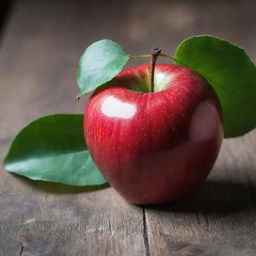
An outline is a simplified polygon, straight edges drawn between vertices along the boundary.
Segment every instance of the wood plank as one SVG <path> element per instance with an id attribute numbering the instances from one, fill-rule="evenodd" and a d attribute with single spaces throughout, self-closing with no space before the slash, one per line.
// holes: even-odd
<path id="1" fill-rule="evenodd" d="M 141 209 L 137 207 L 129 205 L 111 189 L 107 189 L 96 192 L 92 192 L 76 194 L 51 194 L 47 195 L 43 193 L 34 195 L 14 194 L 5 193 L 0 195 L 0 209 L 1 213 L 0 226 L 0 248 L 2 255 L 19 255 L 18 253 L 23 250 L 22 255 L 29 253 L 32 255 L 126 255 L 144 255 L 143 229 Z"/>
<path id="2" fill-rule="evenodd" d="M 220 156 L 214 169 L 208 179 L 196 193 L 179 202 L 164 206 L 147 208 L 146 212 L 149 240 L 150 255 L 177 255 L 181 256 L 186 255 L 216 255 L 225 256 L 229 255 L 236 256 L 252 256 L 256 254 L 256 237 L 255 233 L 256 227 L 256 206 L 255 202 L 256 190 L 256 130 L 243 137 L 226 140 L 222 148 Z"/>
<path id="3" fill-rule="evenodd" d="M 254 131 L 244 137 L 225 141 L 218 161 L 210 176 L 200 189 L 193 195 L 179 202 L 164 206 L 145 208 L 146 215 L 148 250 L 150 255 L 164 255 L 181 256 L 186 255 L 229 256 L 251 256 L 256 254 L 256 235 L 255 231 L 256 219 L 255 204 L 256 188 L 256 132 Z M 138 42 L 150 40 L 150 36 L 154 35 L 161 41 L 170 43 L 171 50 L 175 43 L 190 35 L 208 33 L 228 39 L 244 47 L 252 58 L 256 60 L 255 45 L 255 10 L 256 4 L 252 1 L 220 1 L 199 1 L 188 4 L 181 1 L 171 4 L 166 1 L 157 1 L 153 2 L 139 1 L 133 14 L 134 40 Z M 160 42 L 163 49 L 168 49 L 164 42 Z M 148 17 L 143 20 L 139 17 Z M 150 29 L 144 29 L 147 25 Z"/>
<path id="4" fill-rule="evenodd" d="M 79 104 L 76 100 L 77 88 L 75 84 L 75 71 L 79 56 L 86 45 L 97 39 L 105 37 L 106 33 L 101 24 L 105 23 L 111 29 L 108 37 L 116 39 L 121 38 L 122 31 L 111 27 L 113 21 L 115 25 L 123 14 L 118 14 L 117 20 L 111 21 L 110 17 L 114 10 L 104 11 L 108 3 L 102 2 L 89 5 L 85 1 L 22 1 L 15 4 L 11 18 L 6 28 L 0 51 L 0 85 L 1 89 L 0 100 L 1 112 L 0 155 L 2 159 L 13 136 L 28 122 L 42 115 L 58 112 L 74 113 L 83 111 L 86 98 L 81 99 Z M 144 255 L 146 251 L 144 241 L 142 209 L 128 204 L 114 191 L 110 188 L 92 192 L 85 192 L 85 188 L 76 188 L 63 185 L 43 182 L 34 182 L 5 172 L 1 166 L 0 171 L 0 256 L 63 255 Z M 116 3 L 119 9 L 126 7 L 127 3 Z M 103 21 L 98 21 L 98 15 L 102 17 Z"/>

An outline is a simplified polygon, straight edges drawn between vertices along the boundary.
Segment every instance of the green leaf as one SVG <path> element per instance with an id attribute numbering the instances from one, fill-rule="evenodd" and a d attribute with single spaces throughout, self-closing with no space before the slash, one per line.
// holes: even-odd
<path id="1" fill-rule="evenodd" d="M 81 91 L 79 95 L 80 96 L 91 91 L 95 89 L 99 86 L 109 81 L 117 75 L 123 68 L 129 59 L 129 55 L 125 52 L 119 44 L 110 40 L 101 40 L 92 44 L 85 50 L 80 59 L 77 74 L 77 82 Z"/>
<path id="2" fill-rule="evenodd" d="M 256 127 L 256 116 L 255 112 L 256 108 L 256 69 L 255 65 L 250 59 L 243 49 L 227 41 L 215 37 L 202 35 L 189 38 L 180 43 L 176 51 L 176 56 L 177 60 L 189 67 L 197 71 L 207 79 L 214 89 L 221 103 L 224 116 L 224 129 L 225 137 L 234 137 L 242 135 L 248 132 Z"/>
<path id="3" fill-rule="evenodd" d="M 55 114 L 39 118 L 32 122 L 20 131 L 11 144 L 9 151 L 4 161 L 5 168 L 9 172 L 25 176 L 34 180 L 41 180 L 60 183 L 77 186 L 90 186 L 104 184 L 106 181 L 95 165 L 86 147 L 83 132 L 83 115 L 77 114 Z"/>

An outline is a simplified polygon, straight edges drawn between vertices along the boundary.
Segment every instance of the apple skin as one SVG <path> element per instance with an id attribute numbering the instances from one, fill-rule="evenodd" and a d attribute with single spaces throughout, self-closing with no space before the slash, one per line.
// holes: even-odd
<path id="1" fill-rule="evenodd" d="M 143 79 L 148 82 L 149 65 L 143 65 L 122 71 L 119 75 L 110 82 L 107 87 L 97 91 L 90 98 L 85 111 L 84 120 L 84 132 L 88 148 L 96 164 L 106 179 L 129 203 L 142 205 L 147 204 L 161 204 L 176 200 L 187 195 L 196 189 L 207 176 L 212 168 L 218 155 L 223 137 L 223 129 L 222 112 L 219 101 L 208 82 L 198 73 L 188 68 L 173 65 L 159 64 L 155 66 L 155 86 L 163 89 L 153 93 L 138 92 L 131 89 L 134 85 L 139 84 L 143 86 Z"/>

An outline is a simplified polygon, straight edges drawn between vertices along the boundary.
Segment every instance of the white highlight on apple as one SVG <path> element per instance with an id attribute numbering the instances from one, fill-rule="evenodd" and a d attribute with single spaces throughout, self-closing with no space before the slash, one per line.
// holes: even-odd
<path id="1" fill-rule="evenodd" d="M 156 69 L 155 76 L 155 90 L 156 92 L 165 89 L 168 84 L 170 84 L 173 79 L 174 75 L 162 72 L 158 72 Z"/>
<path id="2" fill-rule="evenodd" d="M 133 117 L 136 114 L 137 110 L 136 106 L 134 104 L 123 102 L 113 96 L 108 96 L 104 101 L 102 105 L 101 104 L 101 109 L 102 113 L 109 117 L 114 117 L 118 118 L 129 119 Z"/>
<path id="3" fill-rule="evenodd" d="M 196 142 L 205 141 L 209 139 L 214 133 L 217 128 L 217 127 L 219 120 L 218 111 L 217 113 L 216 107 L 209 102 L 205 101 L 204 101 L 199 104 L 194 113 L 192 117 L 190 129 L 190 136 L 192 140 Z"/>

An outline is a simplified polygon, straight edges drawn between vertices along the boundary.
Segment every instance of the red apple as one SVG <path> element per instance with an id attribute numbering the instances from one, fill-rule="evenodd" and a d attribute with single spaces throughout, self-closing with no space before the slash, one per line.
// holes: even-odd
<path id="1" fill-rule="evenodd" d="M 187 195 L 197 188 L 209 173 L 217 157 L 223 137 L 222 113 L 219 101 L 208 82 L 198 73 L 188 68 L 174 65 L 155 65 L 154 92 L 146 92 L 150 81 L 149 75 L 150 71 L 150 65 L 144 65 L 129 69 L 123 71 L 117 76 L 103 89 L 99 90 L 90 98 L 85 112 L 84 123 L 84 130 L 87 144 L 93 158 L 98 167 L 110 184 L 125 198 L 130 202 L 136 204 L 157 204 L 169 202 Z"/>

